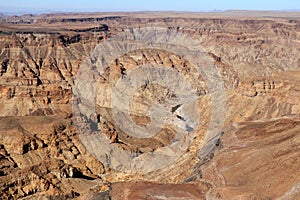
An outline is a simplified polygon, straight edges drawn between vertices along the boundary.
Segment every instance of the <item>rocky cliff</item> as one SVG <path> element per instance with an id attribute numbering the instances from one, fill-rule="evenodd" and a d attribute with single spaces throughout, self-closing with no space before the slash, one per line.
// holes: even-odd
<path id="1" fill-rule="evenodd" d="M 266 17 L 240 17 L 236 15 L 220 16 L 209 14 L 185 14 L 181 16 L 161 13 L 147 14 L 67 14 L 9 17 L 1 20 L 0 29 L 0 188 L 2 199 L 49 199 L 53 198 L 64 199 L 173 199 L 299 199 L 299 147 L 300 81 L 300 22 L 297 16 L 277 17 L 276 13 Z M 199 75 L 196 67 L 182 54 L 174 54 L 176 48 L 170 45 L 163 49 L 140 48 L 121 55 L 106 66 L 101 75 L 91 73 L 95 68 L 93 58 L 96 47 L 126 32 L 132 34 L 135 42 L 139 36 L 132 29 L 141 30 L 145 27 L 164 27 L 170 32 L 186 35 L 202 48 L 201 53 L 196 55 L 204 57 L 215 68 L 222 83 L 224 109 L 214 110 L 214 93 L 211 88 L 218 83 L 207 83 L 205 72 Z M 163 77 L 167 70 L 184 75 L 185 79 L 163 85 L 147 82 L 137 89 L 129 100 L 126 112 L 130 110 L 130 119 L 143 130 L 150 124 L 154 127 L 161 122 L 160 109 L 150 107 L 155 104 L 168 109 L 170 125 L 164 127 L 153 137 L 141 138 L 119 127 L 114 112 L 113 87 L 131 77 L 143 77 L 141 72 L 131 75 L 135 70 L 144 65 L 157 66 L 153 70 Z M 160 154 L 163 148 L 177 141 L 177 134 L 184 123 L 186 133 L 195 133 L 188 148 L 171 164 L 152 171 L 126 173 L 121 170 L 119 160 L 115 161 L 113 152 L 106 153 L 106 160 L 99 157 L 105 149 L 97 146 L 98 134 L 107 139 L 109 145 L 138 157 Z M 94 98 L 78 99 L 73 90 L 80 88 L 89 98 L 90 90 L 78 85 L 78 77 L 84 77 L 84 83 L 91 83 L 97 75 L 97 94 Z M 196 108 L 181 103 L 173 104 L 188 87 L 195 88 Z M 213 116 L 223 122 L 221 129 L 214 133 L 213 139 L 206 136 Z M 95 114 L 76 115 L 76 105 L 90 106 L 89 101 L 95 102 Z M 188 124 L 189 118 L 196 110 L 200 113 L 201 123 L 197 128 Z M 89 124 L 88 130 L 78 128 L 79 123 Z M 114 45 L 116 52 L 123 50 L 122 46 Z M 120 99 L 117 104 L 122 105 L 126 93 Z M 91 62 L 90 68 L 84 68 L 86 62 Z M 152 166 L 153 163 L 143 163 L 143 166 Z M 169 149 L 168 154 L 173 154 L 173 149 Z M 187 48 L 194 49 L 186 43 Z M 149 117 L 148 112 L 155 113 Z M 121 154 L 120 159 L 126 158 Z"/>

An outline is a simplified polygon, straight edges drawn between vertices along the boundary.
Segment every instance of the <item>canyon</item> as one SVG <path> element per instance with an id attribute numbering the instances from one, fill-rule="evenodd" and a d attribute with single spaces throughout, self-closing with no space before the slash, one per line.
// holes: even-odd
<path id="1" fill-rule="evenodd" d="M 266 12 L 230 11 L 218 13 L 139 12 L 135 13 L 65 13 L 1 17 L 0 22 L 0 192 L 2 199 L 196 199 L 300 199 L 300 14 L 296 12 Z"/>

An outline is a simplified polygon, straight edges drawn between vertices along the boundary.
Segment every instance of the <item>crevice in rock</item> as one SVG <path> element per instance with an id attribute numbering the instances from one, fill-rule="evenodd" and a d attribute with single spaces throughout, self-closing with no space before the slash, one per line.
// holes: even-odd
<path id="1" fill-rule="evenodd" d="M 87 180 L 94 180 L 97 179 L 83 174 L 81 171 L 74 169 L 72 178 L 79 178 Z"/>
<path id="2" fill-rule="evenodd" d="M 4 59 L 6 60 L 2 61 L 1 66 L 0 76 L 4 75 L 3 74 L 7 72 L 8 65 L 9 63 L 9 59 Z"/>

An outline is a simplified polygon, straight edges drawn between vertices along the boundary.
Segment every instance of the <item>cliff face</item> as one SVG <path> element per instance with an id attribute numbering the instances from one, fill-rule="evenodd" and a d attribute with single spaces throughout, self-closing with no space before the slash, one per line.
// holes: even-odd
<path id="1" fill-rule="evenodd" d="M 157 200 L 156 193 L 170 198 L 213 199 L 256 198 L 260 199 L 277 198 L 299 198 L 298 183 L 300 181 L 298 157 L 299 130 L 300 96 L 300 54 L 299 50 L 300 28 L 298 18 L 283 18 L 265 17 L 248 19 L 235 17 L 198 17 L 193 15 L 183 17 L 119 15 L 108 16 L 99 14 L 83 15 L 78 14 L 70 15 L 53 15 L 27 16 L 2 19 L 0 34 L 0 132 L 0 163 L 1 195 L 5 198 L 20 198 L 29 199 L 41 197 L 74 198 L 106 198 L 119 199 L 148 197 Z M 92 58 L 96 46 L 119 34 L 126 32 L 130 27 L 166 27 L 171 31 L 186 34 L 205 50 L 200 55 L 206 57 L 218 71 L 224 87 L 226 110 L 215 115 L 224 115 L 224 125 L 219 133 L 215 133 L 216 138 L 209 141 L 205 140 L 206 130 L 213 115 L 210 111 L 214 106 L 210 102 L 213 96 L 204 76 L 200 76 L 193 64 L 183 56 L 172 53 L 174 49 L 139 49 L 120 56 L 106 67 L 96 84 L 97 94 L 93 99 L 86 100 L 95 102 L 95 113 L 79 120 L 92 122 L 110 142 L 115 147 L 133 153 L 137 156 L 154 153 L 176 140 L 176 128 L 170 125 L 165 127 L 154 137 L 142 139 L 131 135 L 118 126 L 114 118 L 112 102 L 110 98 L 113 94 L 111 87 L 130 75 L 130 71 L 144 65 L 154 65 L 180 72 L 195 90 L 199 112 L 201 116 L 201 127 L 197 129 L 191 145 L 183 156 L 170 166 L 152 172 L 127 174 L 112 168 L 114 160 L 102 161 L 96 154 L 105 151 L 92 142 L 86 143 L 79 130 L 72 105 L 79 99 L 74 98 L 72 89 L 76 88 L 76 77 L 90 73 L 90 68 L 82 69 L 83 63 Z M 155 101 L 166 108 L 188 84 L 179 80 L 177 93 L 158 84 L 146 84 L 136 90 L 129 102 L 130 117 L 134 123 L 141 127 L 146 127 L 153 119 L 147 115 Z M 190 107 L 179 104 L 170 106 L 169 112 L 179 123 L 188 123 L 184 115 L 177 114 L 186 109 L 188 114 L 195 112 Z M 160 183 L 142 182 L 128 185 L 115 182 L 136 180 L 155 181 Z M 203 146 L 208 151 L 204 154 L 198 155 Z M 126 189 L 127 193 L 119 194 L 115 191 Z M 90 133 L 89 138 L 96 138 L 97 133 Z M 119 45 L 115 51 L 123 50 Z M 193 125 L 185 130 L 192 130 Z M 114 157 L 112 152 L 107 157 Z M 140 187 L 148 189 L 139 191 Z M 180 192 L 181 187 L 187 188 Z M 135 77 L 144 75 L 138 73 Z M 84 91 L 89 95 L 91 91 Z"/>
<path id="2" fill-rule="evenodd" d="M 38 114 L 56 114 L 66 111 L 70 112 L 68 100 L 72 97 L 70 90 L 79 66 L 85 58 L 94 48 L 98 44 L 110 34 L 114 34 L 127 27 L 148 26 L 167 26 L 191 35 L 196 38 L 209 54 L 216 60 L 216 64 L 222 75 L 227 88 L 235 88 L 239 81 L 250 76 L 258 77 L 271 75 L 274 71 L 278 72 L 300 68 L 298 42 L 300 29 L 297 20 L 251 19 L 253 20 L 223 19 L 171 18 L 159 18 L 149 19 L 145 18 L 109 17 L 96 18 L 44 17 L 39 18 L 32 16 L 32 22 L 27 24 L 21 20 L 19 25 L 3 24 L 3 29 L 1 33 L 1 50 L 0 55 L 1 69 L 0 73 L 1 79 L 2 100 L 6 106 L 14 105 L 1 110 L 1 116 L 14 115 L 22 116 Z M 54 98 L 58 96 L 64 96 L 64 98 Z"/>
<path id="3" fill-rule="evenodd" d="M 80 34 L 68 35 L 58 34 L 14 33 L 10 33 L 7 35 L 1 34 L 1 74 L 1 100 L 5 106 L 1 108 L 1 116 L 9 116 L 42 115 L 65 114 L 67 115 L 71 113 L 70 102 L 72 96 L 71 87 L 73 83 L 73 77 L 75 76 L 80 64 L 85 57 L 103 37 L 101 32 L 96 37 L 92 34 Z"/>

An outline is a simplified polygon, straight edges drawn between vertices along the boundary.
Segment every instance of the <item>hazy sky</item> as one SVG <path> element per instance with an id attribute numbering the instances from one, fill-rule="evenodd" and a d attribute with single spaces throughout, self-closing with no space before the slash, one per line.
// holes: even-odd
<path id="1" fill-rule="evenodd" d="M 59 11 L 163 11 L 167 10 L 180 11 L 202 11 L 225 10 L 232 9 L 255 10 L 279 10 L 300 9 L 300 0 L 0 0 L 0 12 L 28 12 Z"/>

